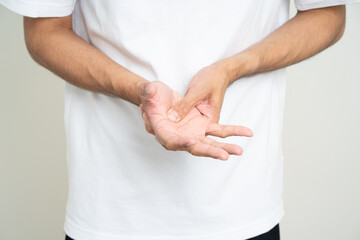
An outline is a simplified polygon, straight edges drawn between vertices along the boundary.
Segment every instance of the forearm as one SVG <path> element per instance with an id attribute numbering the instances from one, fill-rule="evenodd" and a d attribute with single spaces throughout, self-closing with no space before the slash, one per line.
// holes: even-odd
<path id="1" fill-rule="evenodd" d="M 65 24 L 49 25 L 49 19 L 24 19 L 25 38 L 28 50 L 33 59 L 40 64 L 73 85 L 90 91 L 99 92 L 110 96 L 119 97 L 132 103 L 139 105 L 140 99 L 137 93 L 137 86 L 146 80 L 123 67 L 112 60 L 103 53 L 82 39 L 73 32 L 71 26 L 71 16 L 69 16 Z"/>
<path id="2" fill-rule="evenodd" d="M 278 29 L 273 32 L 264 39 L 241 52 L 220 62 L 227 72 L 229 84 L 235 80 L 241 77 L 274 70 L 294 64 L 310 57 L 330 46 L 340 39 L 344 31 L 345 25 L 345 6 L 338 6 L 326 8 L 316 9 L 303 12 L 298 12 L 298 14 Z"/>

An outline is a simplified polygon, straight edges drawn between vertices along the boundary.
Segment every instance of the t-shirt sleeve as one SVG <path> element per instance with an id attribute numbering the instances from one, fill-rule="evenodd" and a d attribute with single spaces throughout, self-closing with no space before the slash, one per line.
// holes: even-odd
<path id="1" fill-rule="evenodd" d="M 29 17 L 62 17 L 70 15 L 73 12 L 76 0 L 0 0 L 0 3 L 9 9 L 21 15 Z"/>
<path id="2" fill-rule="evenodd" d="M 301 11 L 302 11 L 319 8 L 334 6 L 339 5 L 354 3 L 360 3 L 360 0 L 294 0 L 295 2 L 296 8 Z"/>

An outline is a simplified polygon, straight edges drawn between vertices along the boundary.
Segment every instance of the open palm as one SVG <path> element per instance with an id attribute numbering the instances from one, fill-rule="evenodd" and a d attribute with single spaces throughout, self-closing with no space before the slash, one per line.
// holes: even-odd
<path id="1" fill-rule="evenodd" d="M 175 104 L 182 99 L 181 95 L 173 90 L 163 83 L 158 81 L 146 83 L 139 86 L 138 91 L 142 102 L 140 106 L 147 131 L 155 135 L 156 140 L 168 150 L 182 150 L 187 151 L 194 155 L 210 157 L 223 160 L 227 160 L 230 154 L 242 155 L 242 147 L 232 144 L 218 142 L 206 136 L 211 135 L 220 137 L 235 136 L 246 136 L 251 137 L 252 133 L 250 129 L 240 126 L 226 125 L 222 125 L 215 123 L 211 123 L 208 117 L 201 114 L 197 108 L 193 107 L 181 121 L 176 122 L 170 121 L 167 117 L 168 110 Z"/>

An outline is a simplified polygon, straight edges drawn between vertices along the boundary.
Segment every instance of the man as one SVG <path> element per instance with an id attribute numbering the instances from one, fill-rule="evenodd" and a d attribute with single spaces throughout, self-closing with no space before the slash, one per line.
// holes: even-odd
<path id="1" fill-rule="evenodd" d="M 285 67 L 310 57 L 337 42 L 343 35 L 345 24 L 345 4 L 358 1 L 323 1 L 295 0 L 299 13 L 288 22 L 288 0 L 265 1 L 201 0 L 168 1 L 124 0 L 101 1 L 93 0 L 0 0 L 2 4 L 24 16 L 25 40 L 31 56 L 40 64 L 66 80 L 65 117 L 69 179 L 69 192 L 65 224 L 65 231 L 69 238 L 80 240 L 175 239 L 210 240 L 279 239 L 279 223 L 283 216 L 281 133 L 285 86 Z M 229 137 L 223 144 L 217 137 Z"/>

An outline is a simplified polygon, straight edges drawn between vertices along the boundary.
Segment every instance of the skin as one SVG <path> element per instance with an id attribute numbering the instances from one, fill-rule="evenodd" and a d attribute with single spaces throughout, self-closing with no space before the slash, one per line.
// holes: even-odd
<path id="1" fill-rule="evenodd" d="M 123 67 L 115 62 L 100 51 L 75 34 L 72 28 L 72 15 L 65 17 L 43 18 L 34 18 L 24 17 L 24 30 L 26 46 L 32 58 L 38 63 L 62 78 L 66 81 L 76 86 L 90 91 L 102 93 L 109 96 L 118 97 L 137 105 L 140 105 L 140 98 L 137 93 L 137 86 L 143 82 L 148 82 L 147 80 Z"/>
<path id="2" fill-rule="evenodd" d="M 164 96 L 173 91 L 163 84 L 157 94 L 141 98 L 139 94 L 144 86 L 150 82 L 116 63 L 100 51 L 76 35 L 72 29 L 72 20 L 69 16 L 58 18 L 32 18 L 24 17 L 24 24 L 25 40 L 28 51 L 35 61 L 75 86 L 91 91 L 105 94 L 114 97 L 119 97 L 134 104 L 139 105 L 143 102 L 144 109 L 147 113 L 147 130 L 151 124 L 155 131 L 151 131 L 159 142 L 168 150 L 182 150 L 198 156 L 212 157 L 217 159 L 226 160 L 231 153 L 239 155 L 243 152 L 240 146 L 219 143 L 206 137 L 207 134 L 229 136 L 252 136 L 252 131 L 243 127 L 210 125 L 206 117 L 203 117 L 195 107 L 190 111 L 189 118 L 177 123 L 173 123 L 167 119 L 166 113 L 170 108 L 168 102 L 173 98 Z M 180 95 L 176 93 L 177 98 L 173 99 L 175 104 L 179 99 Z M 218 133 L 221 129 L 224 133 Z M 152 102 L 157 104 L 148 104 Z"/>
<path id="3" fill-rule="evenodd" d="M 154 81 L 154 82 L 142 84 L 138 89 L 142 104 L 140 106 L 144 121 L 149 123 L 150 126 L 146 128 L 149 133 L 154 134 L 157 141 L 168 150 L 185 150 L 196 156 L 206 156 L 222 160 L 227 160 L 230 154 L 241 155 L 243 151 L 241 147 L 236 145 L 218 142 L 205 135 L 211 135 L 220 137 L 235 136 L 244 136 L 251 137 L 253 132 L 249 129 L 241 126 L 223 125 L 212 123 L 209 118 L 199 112 L 196 108 L 192 108 L 185 117 L 181 121 L 175 122 L 170 121 L 167 117 L 167 111 L 182 98 L 180 94 L 174 91 L 162 82 Z"/>
<path id="4" fill-rule="evenodd" d="M 192 78 L 188 85 L 187 91 L 183 99 L 168 112 L 168 117 L 173 121 L 178 121 L 185 117 L 189 110 L 194 106 L 203 114 L 208 117 L 213 122 L 218 122 L 225 92 L 228 86 L 234 81 L 239 80 L 243 77 L 265 72 L 279 69 L 299 62 L 316 54 L 337 42 L 343 34 L 345 27 L 345 5 L 330 7 L 300 12 L 299 10 L 295 17 L 290 20 L 269 35 L 261 41 L 253 45 L 241 52 L 228 58 L 221 60 L 203 68 Z"/>
<path id="5" fill-rule="evenodd" d="M 166 86 L 154 84 L 116 63 L 100 51 L 73 33 L 71 16 L 58 18 L 32 18 L 24 17 L 24 28 L 26 45 L 31 56 L 37 62 L 70 83 L 84 89 L 105 94 L 114 97 L 118 97 L 140 106 L 147 131 L 155 135 L 156 139 L 166 148 L 173 151 L 184 150 L 198 156 L 212 157 L 225 160 L 229 154 L 242 154 L 239 146 L 228 145 L 209 141 L 206 135 L 237 136 L 252 136 L 251 130 L 244 127 L 211 125 L 218 122 L 224 96 L 227 87 L 234 81 L 243 77 L 274 70 L 296 63 L 312 56 L 335 43 L 341 38 L 345 27 L 345 6 L 337 6 L 301 12 L 263 40 L 243 51 L 231 57 L 219 61 L 203 68 L 193 77 L 183 98 Z"/>

